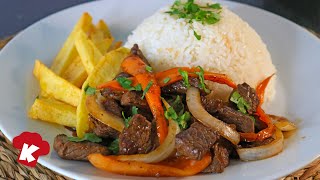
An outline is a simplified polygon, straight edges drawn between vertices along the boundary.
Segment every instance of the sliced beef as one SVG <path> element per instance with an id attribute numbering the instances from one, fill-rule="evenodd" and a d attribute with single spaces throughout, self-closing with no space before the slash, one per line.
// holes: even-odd
<path id="1" fill-rule="evenodd" d="M 119 117 L 122 117 L 122 114 L 121 114 L 123 110 L 123 109 L 118 103 L 116 100 L 109 98 L 105 98 L 107 99 L 103 100 L 102 104 L 104 107 L 106 111 L 110 112 Z"/>
<path id="2" fill-rule="evenodd" d="M 89 115 L 89 119 L 94 125 L 93 130 L 92 128 L 93 133 L 94 133 L 98 136 L 104 138 L 111 138 L 115 139 L 119 137 L 120 132 L 114 129 L 109 126 L 104 124 L 93 117 Z"/>
<path id="3" fill-rule="evenodd" d="M 202 104 L 206 111 L 210 113 L 210 114 L 214 114 L 217 113 L 218 109 L 222 108 L 224 105 L 224 103 L 219 99 L 215 99 L 209 98 L 205 96 L 201 96 L 201 100 Z"/>
<path id="4" fill-rule="evenodd" d="M 123 72 L 119 73 L 114 79 L 115 80 L 119 77 L 123 77 L 127 78 L 132 77 L 130 74 Z"/>
<path id="5" fill-rule="evenodd" d="M 255 131 L 257 132 L 262 130 L 266 128 L 267 128 L 267 124 L 259 119 L 259 117 L 255 116 L 254 115 L 255 121 L 254 125 L 255 123 Z"/>
<path id="6" fill-rule="evenodd" d="M 115 90 L 111 88 L 105 88 L 100 91 L 100 92 L 103 97 L 110 99 L 112 99 L 120 101 L 122 96 L 124 93 L 124 91 L 121 91 Z"/>
<path id="7" fill-rule="evenodd" d="M 201 172 L 206 173 L 222 173 L 229 163 L 229 156 L 230 150 L 223 144 L 219 142 L 213 146 L 213 147 L 211 151 L 212 153 L 212 161 L 210 165 L 205 169 Z"/>
<path id="8" fill-rule="evenodd" d="M 89 154 L 96 153 L 100 153 L 104 155 L 108 155 L 110 154 L 107 148 L 108 147 L 103 146 L 99 144 L 85 141 L 83 142 L 72 142 L 67 140 L 67 136 L 62 134 L 55 136 L 53 148 L 54 147 L 55 152 L 56 151 L 61 158 L 71 160 L 79 160 L 86 161 Z"/>
<path id="9" fill-rule="evenodd" d="M 249 148 L 265 145 L 270 143 L 275 139 L 271 137 L 270 137 L 268 138 L 267 138 L 262 141 L 247 142 L 243 142 L 239 145 L 243 148 Z"/>
<path id="10" fill-rule="evenodd" d="M 131 54 L 134 55 L 139 56 L 146 64 L 150 66 L 149 62 L 148 61 L 143 54 L 141 50 L 140 50 L 138 45 L 136 44 L 135 43 L 131 49 Z"/>
<path id="11" fill-rule="evenodd" d="M 162 88 L 161 89 L 163 94 L 185 94 L 187 92 L 187 88 L 184 84 L 183 80 L 179 80 L 181 81 L 178 81 L 169 85 L 165 86 Z M 199 79 L 194 77 L 189 77 L 189 81 L 190 85 L 194 87 L 199 88 L 201 87 Z M 201 88 L 200 91 L 203 96 L 204 95 L 206 94 Z"/>
<path id="12" fill-rule="evenodd" d="M 223 106 L 217 110 L 217 115 L 219 119 L 229 124 L 233 124 L 236 125 L 236 130 L 242 132 L 251 133 L 249 132 L 254 132 L 254 120 L 248 115 L 242 113 L 232 108 L 227 106 Z"/>
<path id="13" fill-rule="evenodd" d="M 124 106 L 137 106 L 138 108 L 147 109 L 149 108 L 148 104 L 146 100 L 147 99 L 141 99 L 142 95 L 142 92 L 133 91 L 129 91 L 124 93 L 121 99 L 121 105 Z"/>
<path id="14" fill-rule="evenodd" d="M 132 118 L 129 124 L 129 127 L 125 128 L 119 137 L 119 154 L 127 154 L 125 155 L 134 154 L 145 154 L 149 152 L 153 149 L 153 141 L 155 139 L 151 136 L 153 135 L 152 130 L 152 126 L 150 122 L 143 116 L 139 114 L 135 114 Z"/>
<path id="15" fill-rule="evenodd" d="M 176 146 L 177 156 L 183 156 L 189 159 L 195 159 L 200 160 L 206 153 L 210 151 L 210 149 L 219 137 L 218 133 L 205 126 L 198 122 L 194 122 L 190 127 L 190 128 L 177 134 L 176 139 Z"/>
<path id="16" fill-rule="evenodd" d="M 251 88 L 247 83 L 245 83 L 237 85 L 237 90 L 239 93 L 245 100 L 250 106 L 249 110 L 248 108 L 247 110 L 249 114 L 254 114 L 252 113 L 256 112 L 258 104 L 259 104 L 259 99 L 256 93 L 255 89 Z"/>

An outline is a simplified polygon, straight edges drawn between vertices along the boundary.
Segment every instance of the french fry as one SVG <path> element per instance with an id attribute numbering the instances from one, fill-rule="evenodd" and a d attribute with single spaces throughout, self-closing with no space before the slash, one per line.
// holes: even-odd
<path id="1" fill-rule="evenodd" d="M 31 107 L 28 113 L 28 116 L 33 119 L 36 119 L 45 121 L 62 125 L 70 127 L 76 127 L 76 108 L 70 105 L 61 102 L 54 99 L 50 99 L 38 98 L 34 101 L 34 103 Z"/>
<path id="2" fill-rule="evenodd" d="M 78 87 L 81 88 L 82 84 L 83 84 L 87 77 L 88 76 L 84 66 L 83 65 L 81 60 L 79 56 L 77 56 L 67 68 L 63 73 L 61 76 L 61 77 Z"/>
<path id="3" fill-rule="evenodd" d="M 39 81 L 40 86 L 41 90 L 45 92 L 45 94 L 46 94 L 56 99 L 71 105 L 73 106 L 77 106 L 78 105 L 80 100 L 81 90 L 77 87 L 57 75 L 48 68 L 38 60 L 35 61 L 34 71 L 33 71 L 35 76 Z"/>
<path id="4" fill-rule="evenodd" d="M 99 20 L 99 21 L 96 26 L 98 30 L 101 30 L 103 32 L 104 38 L 107 38 L 112 39 L 113 38 L 111 34 L 111 32 L 109 28 L 106 23 L 102 20 Z"/>
<path id="5" fill-rule="evenodd" d="M 115 50 L 121 47 L 122 43 L 122 41 L 118 41 L 116 42 L 110 47 L 109 51 Z"/>
<path id="6" fill-rule="evenodd" d="M 93 70 L 95 66 L 103 56 L 93 42 L 89 39 L 84 31 L 79 31 L 76 38 L 75 42 L 76 48 L 78 52 L 82 62 L 88 74 L 90 75 Z"/>
<path id="7" fill-rule="evenodd" d="M 51 68 L 57 75 L 61 75 L 63 71 L 67 68 L 72 61 L 77 55 L 77 51 L 74 45 L 74 42 L 79 30 L 81 30 L 86 33 L 89 29 L 92 23 L 92 18 L 88 13 L 84 13 L 80 19 L 77 23 L 67 39 L 63 45 L 63 46 L 57 55 L 52 64 Z"/>
<path id="8" fill-rule="evenodd" d="M 85 86 L 86 88 L 89 84 L 90 87 L 95 87 L 100 84 L 104 82 L 112 80 L 120 71 L 120 66 L 123 59 L 129 54 L 129 50 L 125 48 L 120 48 L 118 49 L 110 52 L 106 54 L 96 66 L 93 72 L 90 74 L 85 82 L 82 87 L 80 104 L 77 107 L 77 127 L 76 125 L 77 133 L 78 137 L 83 137 L 83 136 L 89 129 L 88 110 L 87 112 L 86 105 L 86 101 Z"/>

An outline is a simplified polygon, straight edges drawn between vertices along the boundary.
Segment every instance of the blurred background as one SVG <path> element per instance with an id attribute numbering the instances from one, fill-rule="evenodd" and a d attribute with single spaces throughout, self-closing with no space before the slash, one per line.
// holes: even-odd
<path id="1" fill-rule="evenodd" d="M 44 17 L 49 15 L 60 10 L 79 4 L 87 2 L 93 0 L 0 0 L 0 39 L 16 33 L 22 30 L 28 26 Z M 302 26 L 309 28 L 315 32 L 320 33 L 320 0 L 231 0 L 234 1 L 244 3 L 270 11 L 293 21 Z"/>

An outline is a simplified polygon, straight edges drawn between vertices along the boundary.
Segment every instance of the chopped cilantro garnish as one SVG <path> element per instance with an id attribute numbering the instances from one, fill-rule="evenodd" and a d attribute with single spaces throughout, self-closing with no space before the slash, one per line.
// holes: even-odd
<path id="1" fill-rule="evenodd" d="M 133 87 L 131 86 L 132 82 L 133 81 L 125 77 L 119 77 L 115 79 L 117 80 L 117 82 L 125 89 L 129 90 L 129 91 L 133 90 L 137 91 L 141 91 L 142 89 L 140 84 L 137 85 Z"/>
<path id="2" fill-rule="evenodd" d="M 180 69 L 178 71 L 182 77 L 183 79 L 184 84 L 188 89 L 190 86 L 190 85 L 188 77 L 188 72 L 184 71 Z"/>
<path id="3" fill-rule="evenodd" d="M 202 67 L 198 66 L 198 67 L 200 70 L 200 72 L 196 72 L 196 73 L 199 77 L 200 83 L 200 88 L 203 89 L 206 93 L 210 93 L 210 90 L 207 89 L 205 84 L 204 81 L 204 71 Z"/>
<path id="4" fill-rule="evenodd" d="M 96 143 L 98 143 L 102 142 L 102 139 L 95 134 L 93 133 L 86 133 L 83 138 L 75 137 L 67 137 L 68 142 L 69 141 L 76 142 L 88 141 Z"/>
<path id="5" fill-rule="evenodd" d="M 129 123 L 134 115 L 138 114 L 138 108 L 136 106 L 132 106 L 131 112 L 131 116 L 130 116 L 126 118 L 123 111 L 122 110 L 122 115 L 124 119 L 125 126 L 128 127 L 129 125 Z"/>
<path id="6" fill-rule="evenodd" d="M 246 101 L 239 93 L 238 91 L 234 91 L 231 95 L 230 100 L 232 102 L 234 102 L 237 106 L 240 112 L 244 113 L 245 114 L 248 112 L 246 111 L 252 107 L 246 102 Z"/>
<path id="7" fill-rule="evenodd" d="M 216 23 L 221 19 L 220 14 L 222 8 L 220 4 L 218 3 L 212 4 L 208 4 L 205 6 L 201 6 L 197 4 L 194 3 L 194 0 L 189 0 L 185 2 L 183 2 L 180 0 L 176 0 L 171 7 L 169 11 L 165 12 L 173 16 L 175 16 L 179 18 L 183 18 L 187 20 L 194 32 L 194 36 L 199 40 L 201 40 L 201 36 L 200 35 L 196 33 L 192 24 L 194 20 L 195 21 L 201 22 L 203 24 L 212 24 Z"/>
<path id="8" fill-rule="evenodd" d="M 146 64 L 145 68 L 148 72 L 152 72 L 152 67 L 147 65 Z"/>
<path id="9" fill-rule="evenodd" d="M 188 126 L 188 121 L 189 121 L 191 117 L 189 112 L 187 112 L 187 111 L 183 113 L 183 114 L 179 116 L 173 108 L 172 106 L 170 107 L 165 111 L 165 115 L 166 119 L 169 119 L 173 120 L 178 123 L 179 127 L 183 130 L 187 128 Z"/>
<path id="10" fill-rule="evenodd" d="M 167 83 L 172 79 L 168 77 L 163 80 L 164 83 Z"/>
<path id="11" fill-rule="evenodd" d="M 143 92 L 143 94 L 141 98 L 142 100 L 144 98 L 146 94 L 149 90 L 153 83 L 151 80 L 147 85 Z"/>
<path id="12" fill-rule="evenodd" d="M 87 85 L 84 90 L 86 95 L 94 95 L 96 92 L 96 88 L 91 87 L 88 85 Z"/>
<path id="13" fill-rule="evenodd" d="M 119 139 L 118 138 L 116 139 L 109 144 L 108 149 L 109 150 L 113 153 L 111 154 L 118 154 L 119 150 Z"/>

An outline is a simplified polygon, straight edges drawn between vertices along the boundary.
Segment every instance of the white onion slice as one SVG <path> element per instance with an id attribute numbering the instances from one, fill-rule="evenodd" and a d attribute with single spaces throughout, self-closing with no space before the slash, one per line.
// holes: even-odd
<path id="1" fill-rule="evenodd" d="M 177 133 L 179 133 L 179 127 L 177 123 L 172 120 L 169 120 L 168 134 L 166 138 L 162 144 L 154 150 L 150 152 L 147 154 L 124 155 L 119 155 L 116 160 L 125 161 L 137 161 L 147 163 L 156 163 L 162 161 L 166 159 L 174 152 L 175 144 L 175 138 Z"/>
<path id="2" fill-rule="evenodd" d="M 282 131 L 290 131 L 295 130 L 297 129 L 295 124 L 294 124 L 284 117 L 273 115 L 268 115 L 272 121 L 273 124 Z"/>
<path id="3" fill-rule="evenodd" d="M 86 101 L 86 107 L 88 112 L 96 119 L 104 124 L 105 124 L 120 132 L 123 130 L 125 125 L 124 124 L 123 119 L 105 111 L 102 106 L 97 102 L 97 98 L 96 95 L 90 95 L 92 96 L 87 96 Z"/>
<path id="4" fill-rule="evenodd" d="M 282 132 L 277 127 L 275 133 L 273 137 L 275 138 L 271 143 L 264 145 L 256 147 L 248 148 L 241 148 L 237 149 L 237 151 L 241 160 L 246 161 L 251 161 L 265 159 L 272 156 L 276 155 L 282 151 L 283 150 L 283 146 L 284 138 Z"/>
<path id="5" fill-rule="evenodd" d="M 200 95 L 200 91 L 196 88 L 195 87 L 191 87 L 187 90 L 186 97 L 187 105 L 189 110 L 194 117 L 206 126 L 216 131 L 222 136 L 227 139 L 231 142 L 236 145 L 239 143 L 240 139 L 240 134 L 225 123 L 209 114 L 204 108 L 201 103 Z"/>

